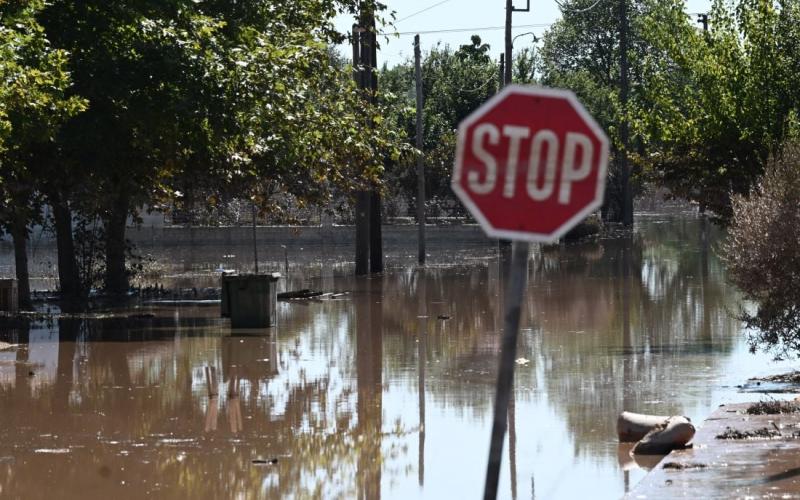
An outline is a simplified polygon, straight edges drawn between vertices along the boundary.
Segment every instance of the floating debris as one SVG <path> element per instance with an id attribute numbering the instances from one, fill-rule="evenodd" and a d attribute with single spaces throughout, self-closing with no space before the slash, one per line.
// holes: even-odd
<path id="1" fill-rule="evenodd" d="M 38 449 L 34 450 L 34 453 L 43 454 L 66 454 L 70 453 L 70 449 L 66 448 L 61 448 L 49 449 L 43 448 L 45 449 Z"/>
<path id="2" fill-rule="evenodd" d="M 729 439 L 733 440 L 750 439 L 769 439 L 777 437 L 781 437 L 781 433 L 777 430 L 766 428 L 766 427 L 752 431 L 742 431 L 728 427 L 727 427 L 725 432 L 716 436 L 716 439 Z"/>
<path id="3" fill-rule="evenodd" d="M 277 299 L 282 300 L 302 299 L 306 299 L 317 298 L 323 295 L 323 292 L 319 291 L 315 291 L 310 289 L 302 289 L 302 290 L 282 292 L 277 294 Z"/>
<path id="4" fill-rule="evenodd" d="M 781 401 L 774 400 L 770 401 L 761 401 L 752 405 L 746 409 L 746 413 L 750 415 L 761 415 L 784 414 L 800 412 L 800 405 L 792 401 Z"/>
<path id="5" fill-rule="evenodd" d="M 17 344 L 12 344 L 5 342 L 0 341 L 0 351 L 9 350 L 17 347 L 19 345 Z"/>
<path id="6" fill-rule="evenodd" d="M 752 378 L 747 381 L 755 382 L 770 382 L 785 383 L 800 384 L 800 371 L 792 371 L 792 372 L 781 374 L 764 377 Z"/>
<path id="7" fill-rule="evenodd" d="M 519 359 L 515 360 L 515 363 L 519 365 L 526 365 L 530 363 L 530 360 L 525 358 L 517 358 Z"/>
<path id="8" fill-rule="evenodd" d="M 275 465 L 279 462 L 277 458 L 272 458 L 270 459 L 254 459 L 250 462 L 254 465 Z"/>
<path id="9" fill-rule="evenodd" d="M 665 469 L 678 470 L 697 469 L 706 468 L 709 466 L 703 463 L 689 462 L 685 463 L 679 462 L 666 462 L 663 467 Z"/>

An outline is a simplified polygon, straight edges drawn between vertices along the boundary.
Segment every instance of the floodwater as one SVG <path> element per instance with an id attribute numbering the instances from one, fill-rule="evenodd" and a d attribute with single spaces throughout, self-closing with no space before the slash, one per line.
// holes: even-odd
<path id="1" fill-rule="evenodd" d="M 120 317 L 42 321 L 0 329 L 0 340 L 21 345 L 0 353 L 0 498 L 333 498 L 481 498 L 492 418 L 492 403 L 502 324 L 502 277 L 497 258 L 486 252 L 456 265 L 434 265 L 425 269 L 399 264 L 381 276 L 355 279 L 346 265 L 292 270 L 292 285 L 348 294 L 329 300 L 279 302 L 277 328 L 260 331 L 232 331 L 215 306 L 171 308 L 142 305 Z M 764 355 L 750 355 L 738 322 L 731 317 L 740 305 L 717 254 L 720 231 L 693 216 L 641 216 L 635 234 L 533 251 L 500 484 L 501 498 L 619 498 L 647 472 L 616 443 L 615 422 L 619 411 L 686 415 L 700 422 L 721 403 L 758 399 L 735 388 L 749 377 L 784 370 Z"/>

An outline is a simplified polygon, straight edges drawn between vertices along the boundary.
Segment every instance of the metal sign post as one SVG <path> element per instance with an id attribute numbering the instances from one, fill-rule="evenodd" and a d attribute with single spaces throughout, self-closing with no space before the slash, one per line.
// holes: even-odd
<path id="1" fill-rule="evenodd" d="M 451 188 L 490 237 L 514 240 L 509 284 L 506 293 L 506 307 L 491 439 L 484 498 L 494 500 L 496 496 L 513 381 L 523 295 L 527 286 L 529 242 L 554 242 L 602 205 L 605 186 L 609 142 L 605 133 L 583 107 L 572 92 L 566 90 L 510 85 L 460 123 Z"/>
<path id="2" fill-rule="evenodd" d="M 510 271 L 510 279 L 506 293 L 506 305 L 504 315 L 504 326 L 500 359 L 497 377 L 497 384 L 494 408 L 494 415 L 486 480 L 484 494 L 484 499 L 496 499 L 501 464 L 503 447 L 508 421 L 507 417 L 510 398 L 513 387 L 513 381 L 520 321 L 528 274 L 529 243 L 518 241 L 513 243 L 512 260 Z"/>

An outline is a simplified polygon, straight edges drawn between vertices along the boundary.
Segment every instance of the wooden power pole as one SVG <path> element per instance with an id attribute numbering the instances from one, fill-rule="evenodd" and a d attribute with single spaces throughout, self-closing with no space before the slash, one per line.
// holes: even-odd
<path id="1" fill-rule="evenodd" d="M 421 63 L 420 37 L 417 34 L 414 39 L 415 71 L 416 105 L 416 146 L 418 150 L 417 165 L 417 186 L 418 190 L 417 201 L 418 245 L 418 264 L 425 264 L 426 256 L 425 227 L 426 219 L 426 202 L 425 183 L 424 160 L 423 147 L 424 149 L 424 136 L 423 108 L 424 102 Z"/>
<path id="2" fill-rule="evenodd" d="M 620 31 L 619 35 L 620 51 L 620 93 L 621 113 L 620 134 L 621 148 L 619 161 L 621 170 L 623 226 L 633 226 L 633 202 L 630 181 L 630 171 L 628 163 L 629 138 L 628 109 L 629 86 L 628 77 L 628 42 L 627 38 L 628 32 L 627 0 L 619 0 L 619 13 Z"/>
<path id="3" fill-rule="evenodd" d="M 498 94 L 500 90 L 502 90 L 504 86 L 505 64 L 505 54 L 500 54 L 499 67 Z"/>
<path id="4" fill-rule="evenodd" d="M 500 70 L 502 77 L 500 84 L 498 87 L 498 92 L 504 87 L 513 83 L 513 39 L 512 35 L 513 17 L 514 12 L 530 12 L 530 0 L 527 0 L 526 8 L 515 8 L 513 4 L 513 0 L 506 0 L 505 35 L 505 53 L 501 54 L 500 65 Z M 510 265 L 511 257 L 511 241 L 501 239 L 498 243 L 498 248 L 501 259 L 506 266 Z"/>
<path id="5" fill-rule="evenodd" d="M 356 242 L 355 257 L 355 275 L 365 275 L 369 273 L 370 233 L 370 200 L 368 191 L 362 189 L 356 192 L 355 209 L 355 238 Z M 357 23 L 353 28 L 352 34 L 354 77 L 357 87 L 363 90 L 365 86 L 364 69 L 362 65 L 362 36 L 365 32 Z"/>
<path id="6" fill-rule="evenodd" d="M 500 63 L 500 69 L 502 78 L 498 87 L 498 93 L 507 85 L 511 84 L 513 77 L 511 60 L 512 62 L 513 45 L 512 34 L 513 4 L 512 0 L 506 0 L 505 35 L 505 43 L 504 54 L 501 54 Z M 498 247 L 500 258 L 506 268 L 510 264 L 511 250 L 511 241 L 500 239 L 498 242 Z"/>
<path id="7" fill-rule="evenodd" d="M 361 46 L 360 53 L 364 78 L 364 86 L 367 96 L 367 101 L 371 104 L 376 104 L 378 87 L 377 68 L 377 33 L 374 7 L 370 6 L 368 2 L 362 2 L 360 14 L 360 24 L 363 28 L 361 39 Z M 369 233 L 369 272 L 374 273 L 379 273 L 384 271 L 382 240 L 381 213 L 381 197 L 379 189 L 373 186 L 368 193 L 369 211 L 368 215 Z M 376 125 L 369 119 L 366 126 L 372 128 Z"/>
<path id="8" fill-rule="evenodd" d="M 504 86 L 512 83 L 512 69 L 513 52 L 512 29 L 512 22 L 514 9 L 512 0 L 506 0 L 505 36 L 505 55 L 504 78 Z"/>

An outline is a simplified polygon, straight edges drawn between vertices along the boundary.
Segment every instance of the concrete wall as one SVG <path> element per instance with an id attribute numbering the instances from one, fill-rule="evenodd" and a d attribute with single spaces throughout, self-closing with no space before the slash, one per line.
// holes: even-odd
<path id="1" fill-rule="evenodd" d="M 177 227 L 143 227 L 136 229 L 130 228 L 127 233 L 127 237 L 138 246 L 173 246 L 182 247 L 190 245 L 203 246 L 235 246 L 252 244 L 252 227 L 195 227 L 191 228 Z M 348 246 L 354 244 L 355 232 L 354 226 L 265 226 L 256 228 L 258 246 Z M 435 246 L 463 243 L 472 245 L 487 241 L 479 225 L 463 225 L 461 226 L 427 226 L 426 231 L 426 238 L 428 245 Z M 382 233 L 385 246 L 415 246 L 417 242 L 417 227 L 410 226 L 383 226 Z"/>
<path id="2" fill-rule="evenodd" d="M 128 228 L 126 237 L 138 246 L 181 247 L 190 245 L 201 246 L 234 246 L 252 244 L 252 227 L 241 226 L 231 227 L 169 227 L 143 226 L 136 228 Z M 354 226 L 258 226 L 257 231 L 258 246 L 282 245 L 329 246 L 345 246 L 354 244 L 355 230 Z M 426 229 L 427 244 L 433 246 L 463 243 L 473 245 L 487 241 L 479 225 L 434 226 L 429 224 Z M 413 225 L 384 225 L 382 231 L 384 244 L 388 246 L 398 246 L 416 245 L 417 237 L 417 227 Z M 39 228 L 33 228 L 32 239 L 39 247 L 48 247 L 56 245 L 51 232 L 42 233 Z M 9 237 L 4 237 L 0 246 L 3 250 L 11 248 Z"/>

